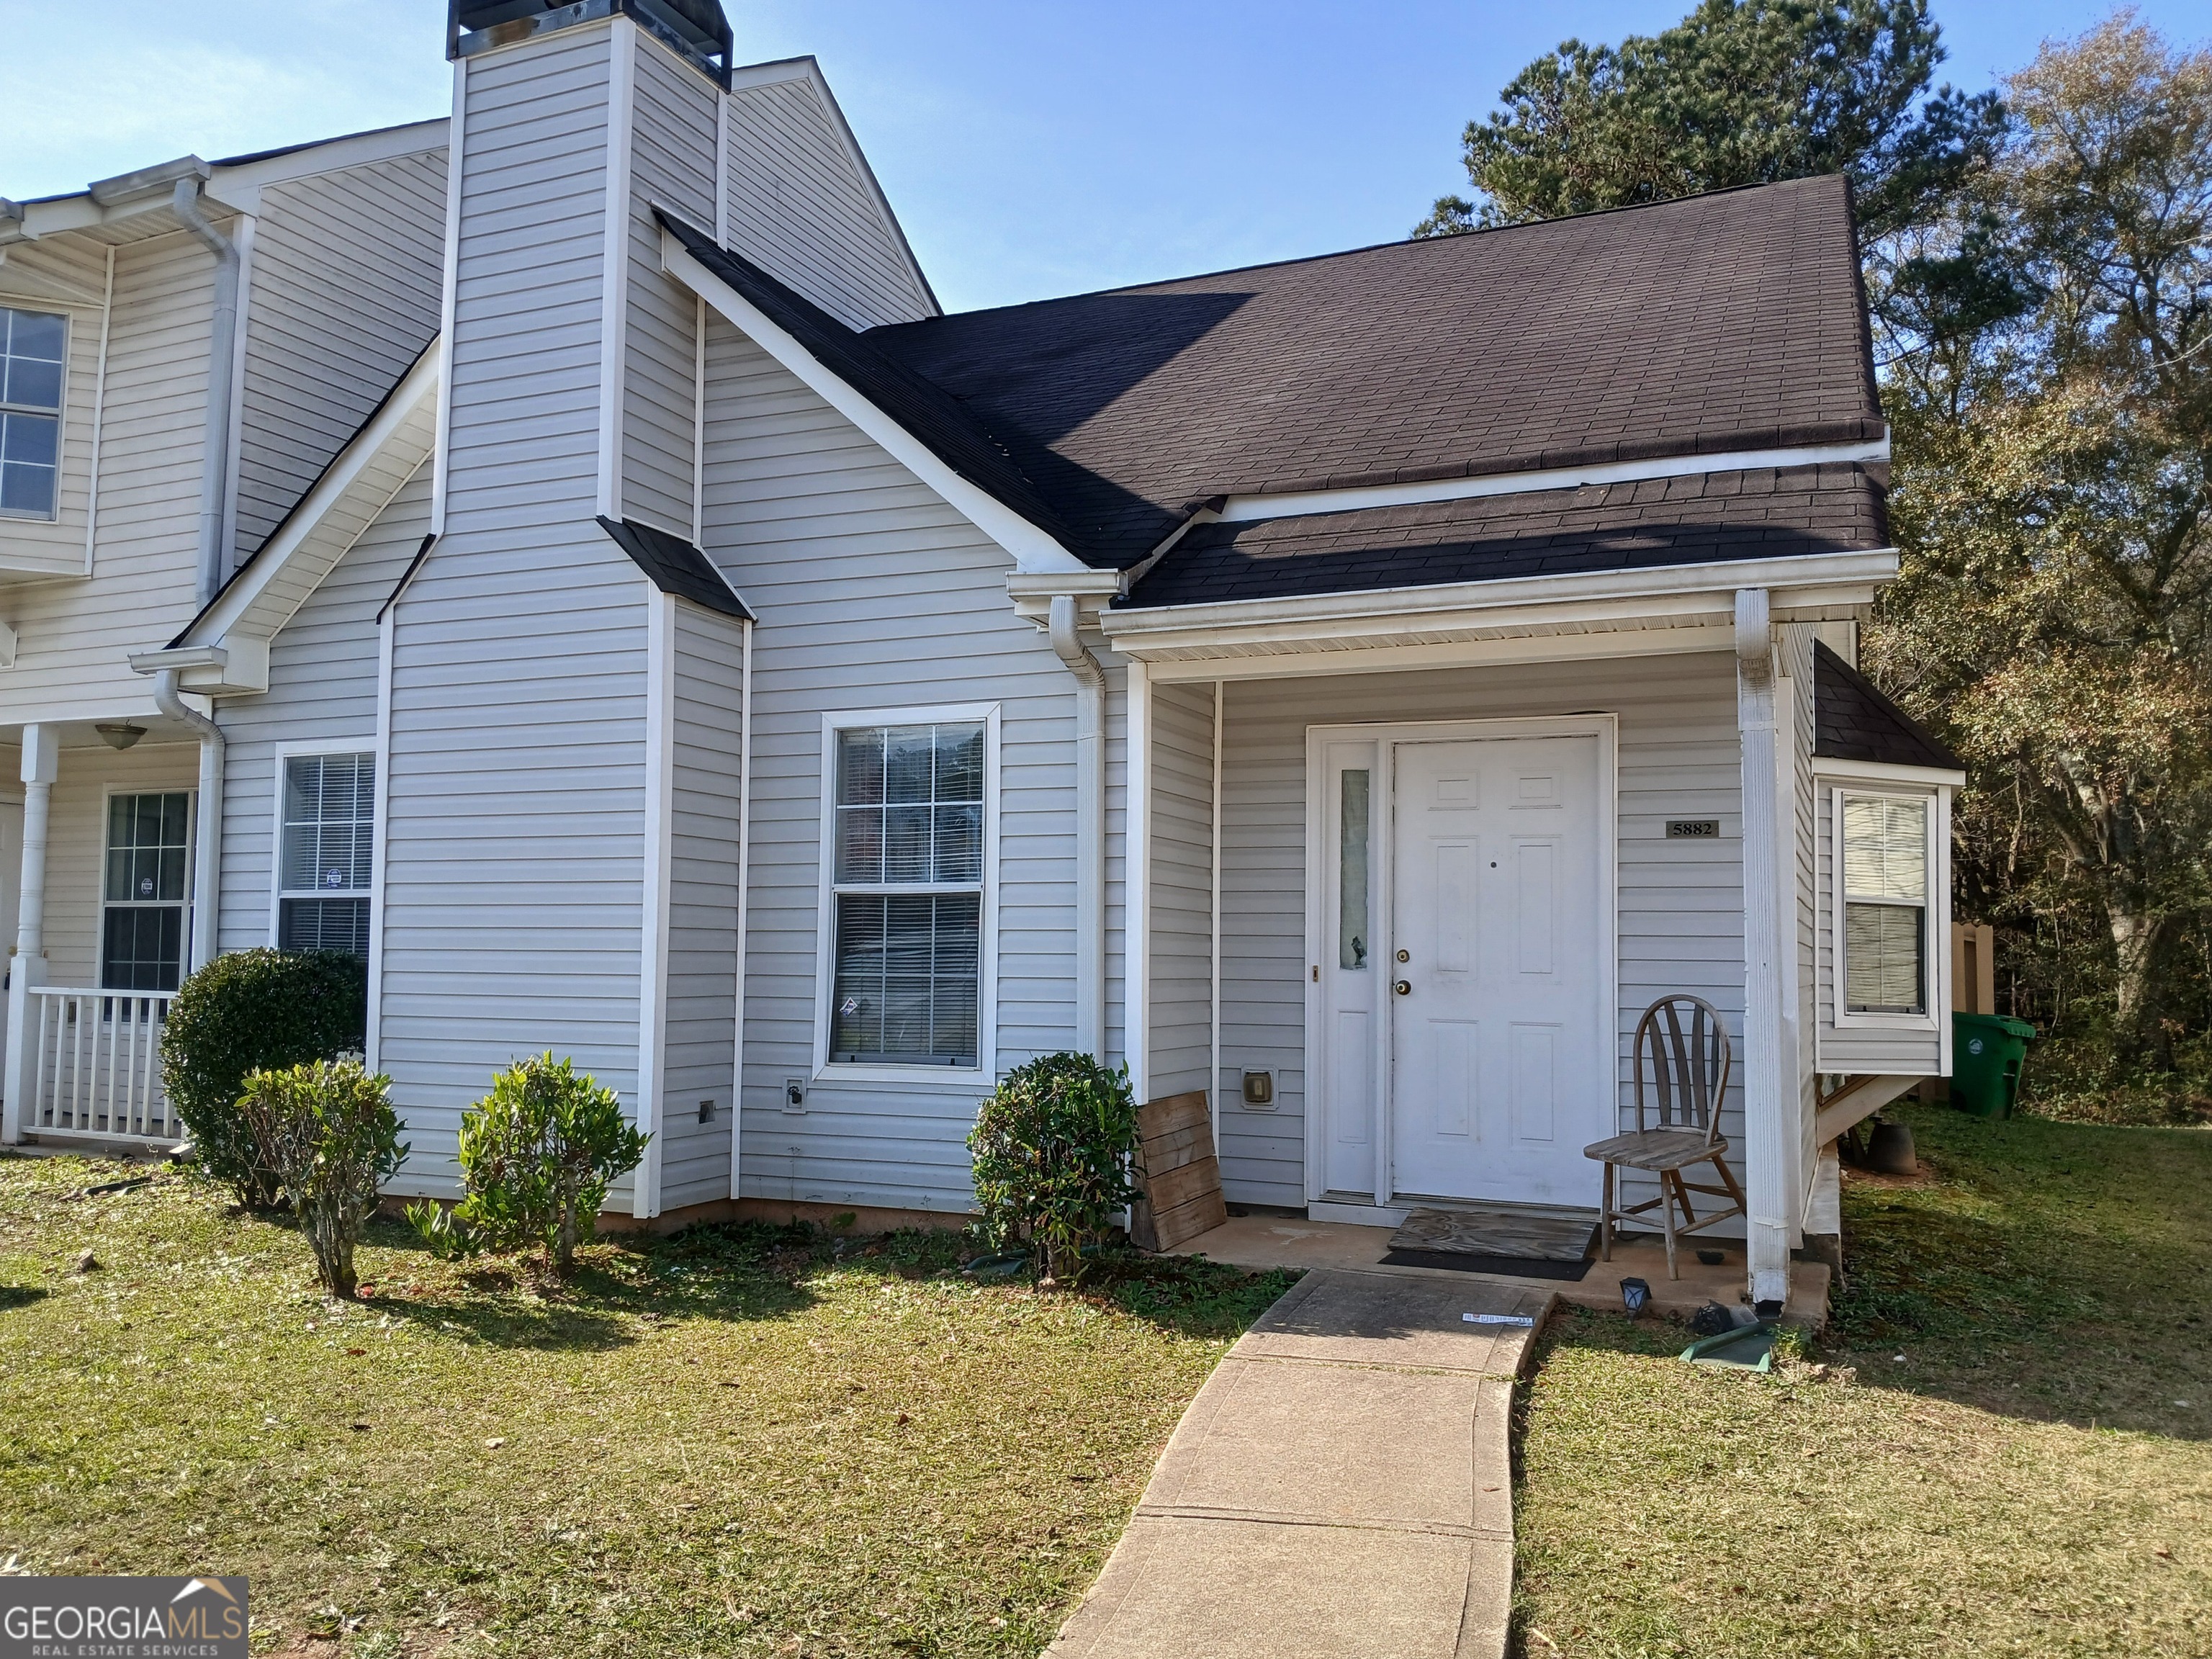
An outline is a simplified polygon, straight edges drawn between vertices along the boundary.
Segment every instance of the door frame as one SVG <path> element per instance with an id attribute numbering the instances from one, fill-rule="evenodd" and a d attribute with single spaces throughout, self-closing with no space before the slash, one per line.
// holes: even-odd
<path id="1" fill-rule="evenodd" d="M 1305 922 L 1304 1030 L 1304 1188 L 1308 1204 L 1326 1203 L 1331 1218 L 1358 1219 L 1356 1205 L 1323 1189 L 1329 1068 L 1321 966 L 1327 958 L 1332 875 L 1326 860 L 1327 817 L 1333 799 L 1325 764 L 1330 743 L 1372 742 L 1376 747 L 1370 831 L 1372 961 L 1387 973 L 1394 952 L 1396 747 L 1403 743 L 1586 736 L 1597 739 L 1598 974 L 1598 1028 L 1613 1039 L 1613 1091 L 1617 1108 L 1619 1085 L 1619 839 L 1618 716 L 1601 713 L 1557 716 L 1443 719 L 1309 726 L 1306 731 Z M 1372 1084 L 1375 1193 L 1368 1196 L 1377 1222 L 1396 1219 L 1391 1132 L 1392 1020 L 1379 988 Z"/>

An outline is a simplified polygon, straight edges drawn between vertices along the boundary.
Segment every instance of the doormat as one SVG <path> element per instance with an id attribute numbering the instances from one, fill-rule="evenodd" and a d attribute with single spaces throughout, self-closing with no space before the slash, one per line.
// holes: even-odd
<path id="1" fill-rule="evenodd" d="M 1588 1273 L 1596 1228 L 1593 1222 L 1504 1208 L 1462 1210 L 1415 1209 L 1389 1239 L 1382 1265 L 1411 1266 L 1577 1282 Z"/>

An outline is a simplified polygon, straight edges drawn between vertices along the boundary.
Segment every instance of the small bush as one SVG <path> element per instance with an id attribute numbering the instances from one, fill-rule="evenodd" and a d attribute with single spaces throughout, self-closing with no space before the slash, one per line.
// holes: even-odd
<path id="1" fill-rule="evenodd" d="M 1042 1056 L 1012 1070 L 985 1101 L 969 1140 L 983 1231 L 995 1249 L 1025 1242 L 1041 1255 L 1044 1278 L 1055 1280 L 1079 1269 L 1083 1247 L 1104 1237 L 1115 1212 L 1137 1195 L 1131 1172 L 1136 1139 L 1136 1111 L 1126 1066 L 1110 1070 L 1088 1054 L 1061 1053 Z"/>
<path id="2" fill-rule="evenodd" d="M 258 1164 L 274 1172 L 313 1252 L 319 1281 L 335 1295 L 351 1298 L 357 1289 L 353 1257 L 363 1225 L 376 1205 L 380 1184 L 396 1172 L 410 1149 L 400 1141 L 401 1124 L 388 1099 L 389 1079 L 367 1073 L 359 1063 L 319 1060 L 281 1070 L 258 1070 L 246 1079 L 236 1116 L 257 1150 Z"/>
<path id="3" fill-rule="evenodd" d="M 465 1113 L 459 1133 L 459 1156 L 467 1195 L 452 1212 L 434 1218 L 426 1206 L 410 1210 L 410 1217 L 434 1247 L 448 1253 L 484 1245 L 504 1249 L 540 1245 L 558 1273 L 570 1272 L 580 1238 L 593 1223 L 611 1180 L 639 1166 L 650 1139 L 623 1119 L 616 1095 L 588 1075 L 574 1075 L 568 1058 L 556 1061 L 550 1053 L 517 1062 L 495 1078 L 491 1094 Z"/>
<path id="4" fill-rule="evenodd" d="M 164 1088 L 191 1135 L 202 1170 L 251 1208 L 273 1204 L 279 1177 L 258 1159 L 239 1115 L 238 1103 L 248 1075 L 258 1071 L 282 1069 L 361 1050 L 364 1040 L 367 990 L 366 963 L 338 952 L 285 952 L 262 947 L 219 957 L 185 979 L 171 1006 L 161 1040 Z"/>

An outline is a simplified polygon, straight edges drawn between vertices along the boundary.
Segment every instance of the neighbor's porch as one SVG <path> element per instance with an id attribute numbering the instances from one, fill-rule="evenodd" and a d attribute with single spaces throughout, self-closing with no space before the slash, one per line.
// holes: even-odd
<path id="1" fill-rule="evenodd" d="M 161 1042 L 175 990 L 192 963 L 200 749 L 195 735 L 156 716 L 132 714 L 112 720 L 48 722 L 17 728 L 1 762 L 18 785 L 0 795 L 0 931 L 11 941 L 4 1015 L 6 1068 L 0 1074 L 0 1140 L 173 1143 L 183 1133 L 161 1084 Z"/>

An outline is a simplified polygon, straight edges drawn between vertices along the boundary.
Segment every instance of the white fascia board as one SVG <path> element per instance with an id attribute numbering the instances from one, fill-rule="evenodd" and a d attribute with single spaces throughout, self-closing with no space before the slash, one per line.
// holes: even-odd
<path id="1" fill-rule="evenodd" d="M 660 234 L 664 269 L 728 321 L 1008 552 L 1020 571 L 1084 573 L 1091 570 L 1048 533 L 957 473 L 917 438 L 823 363 L 783 329 L 691 256 L 678 240 L 664 229 Z"/>
<path id="2" fill-rule="evenodd" d="M 1427 629 L 1451 625 L 1500 626 L 1517 623 L 1573 620 L 1564 614 L 1570 605 L 1598 605 L 1608 614 L 1662 616 L 1714 609 L 1732 613 L 1735 590 L 1754 586 L 1775 592 L 1778 616 L 1796 608 L 1866 603 L 1877 586 L 1896 576 L 1899 554 L 1892 549 L 1523 578 L 1108 611 L 1101 624 L 1120 648 L 1141 650 L 1150 636 L 1215 630 L 1224 636 L 1283 632 L 1316 626 L 1337 629 L 1355 623 Z"/>
<path id="3" fill-rule="evenodd" d="M 1218 514 L 1221 521 L 1243 522 L 1446 501 L 1729 471 L 1887 460 L 1891 446 L 1887 435 L 1881 440 L 1845 445 L 1817 446 L 1661 457 L 1579 466 L 1323 490 L 1230 495 Z"/>
<path id="4" fill-rule="evenodd" d="M 426 456 L 433 441 L 441 355 L 434 340 L 367 426 L 351 440 L 245 570 L 193 623 L 187 636 L 192 642 L 233 642 L 242 635 L 268 640 L 287 622 L 296 602 L 276 600 L 270 591 L 289 563 L 310 547 L 331 511 L 368 486 L 364 477 L 392 446 L 411 436 Z M 371 522 L 385 503 L 377 500 L 365 516 Z M 404 470 L 410 477 L 423 457 L 418 454 Z"/>
<path id="5" fill-rule="evenodd" d="M 1917 766 L 1905 763 L 1870 762 L 1815 756 L 1810 763 L 1816 780 L 1850 784 L 1900 785 L 1921 787 L 1964 787 L 1967 775 L 1961 769 Z"/>

